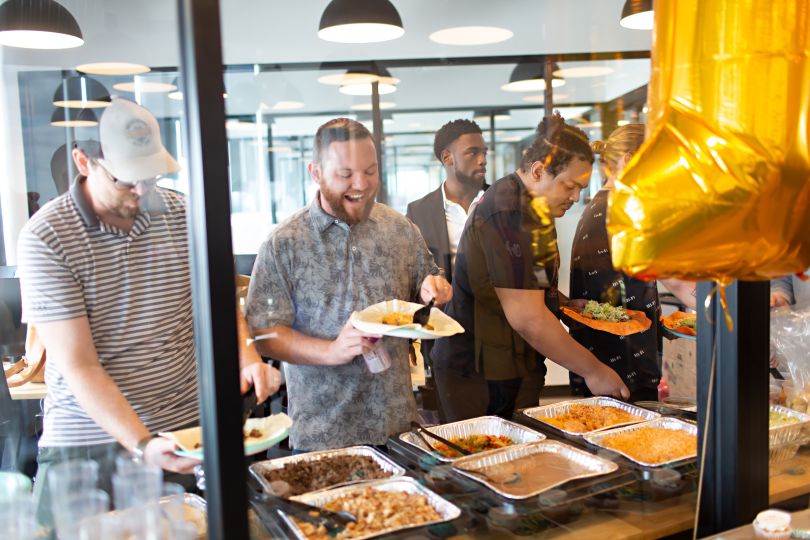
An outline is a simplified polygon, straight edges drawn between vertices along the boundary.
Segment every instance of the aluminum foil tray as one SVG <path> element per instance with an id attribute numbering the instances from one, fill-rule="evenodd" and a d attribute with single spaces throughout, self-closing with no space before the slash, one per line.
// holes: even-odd
<path id="1" fill-rule="evenodd" d="M 404 526 L 362 536 L 353 537 L 353 540 L 359 540 L 372 537 L 391 534 L 391 533 L 416 527 L 423 527 L 456 519 L 461 515 L 461 510 L 435 493 L 407 477 L 375 481 L 296 496 L 290 498 L 315 506 L 322 506 L 328 502 L 342 496 L 370 487 L 376 490 L 385 491 L 402 491 L 411 494 L 420 494 L 425 496 L 430 504 L 440 515 L 440 519 L 428 522 Z M 294 533 L 299 540 L 306 540 L 307 538 L 292 519 L 284 513 L 280 512 L 281 517 Z"/>
<path id="2" fill-rule="evenodd" d="M 318 451 L 253 463 L 249 468 L 249 472 L 260 482 L 265 492 L 271 492 L 270 483 L 264 476 L 263 472 L 282 468 L 288 464 L 315 461 L 341 456 L 369 456 L 385 472 L 389 473 L 390 477 L 399 477 L 405 474 L 405 469 L 372 447 L 364 446 L 356 446 L 341 449 Z M 358 480 L 344 482 L 314 491 L 321 491 L 337 487 L 380 480 L 380 479 L 372 480 Z"/>
<path id="3" fill-rule="evenodd" d="M 505 436 L 511 438 L 516 445 L 546 439 L 545 435 L 525 426 L 511 422 L 495 416 L 486 416 L 425 428 L 429 431 L 446 439 L 451 439 L 457 437 L 464 437 L 476 434 L 484 434 L 494 436 Z M 426 452 L 432 452 L 417 435 L 411 432 L 406 432 L 399 435 L 399 439 Z M 450 458 L 436 453 L 437 459 L 444 462 L 451 462 L 460 458 Z M 489 450 L 474 455 L 485 454 L 496 450 Z M 425 436 L 433 444 L 429 437 Z"/>
<path id="4" fill-rule="evenodd" d="M 697 425 L 692 423 L 672 418 L 658 418 L 651 421 L 601 432 L 588 434 L 584 438 L 589 442 L 600 447 L 622 455 L 633 462 L 646 467 L 658 467 L 697 458 L 697 454 L 667 461 L 659 463 L 649 463 L 638 460 L 624 453 L 604 445 L 602 441 L 605 437 L 621 433 L 638 430 L 644 428 L 661 428 L 686 432 L 697 437 Z"/>
<path id="5" fill-rule="evenodd" d="M 573 436 L 580 436 L 590 433 L 594 433 L 609 429 L 613 429 L 618 427 L 656 419 L 660 417 L 660 414 L 649 410 L 608 397 L 594 397 L 584 399 L 567 401 L 543 406 L 526 409 L 522 412 L 527 416 L 541 422 L 558 431 Z M 643 419 L 641 420 L 616 424 L 588 432 L 576 432 L 565 430 L 544 421 L 545 418 L 552 418 L 567 413 L 572 405 L 592 405 L 605 406 L 617 408 L 639 417 Z"/>
<path id="6" fill-rule="evenodd" d="M 796 423 L 788 424 L 769 428 L 769 448 L 795 443 L 804 437 L 804 431 L 810 421 L 810 415 L 804 414 L 793 410 L 783 406 L 775 405 L 770 405 L 769 411 L 776 412 L 789 416 L 798 420 Z"/>
<path id="7" fill-rule="evenodd" d="M 490 452 L 460 458 L 453 463 L 453 468 L 463 475 L 483 484 L 498 494 L 511 499 L 524 499 L 535 496 L 543 492 L 573 480 L 608 474 L 617 470 L 619 465 L 602 458 L 560 442 L 548 440 L 542 440 L 518 446 L 507 447 Z M 574 465 L 588 469 L 578 474 L 571 470 L 569 475 L 532 492 L 523 494 L 516 494 L 509 489 L 510 485 L 496 482 L 485 477 L 468 471 L 477 470 L 486 473 L 486 468 L 531 456 L 536 459 L 536 468 L 541 471 L 544 467 L 543 457 L 550 454 L 561 456 Z"/>

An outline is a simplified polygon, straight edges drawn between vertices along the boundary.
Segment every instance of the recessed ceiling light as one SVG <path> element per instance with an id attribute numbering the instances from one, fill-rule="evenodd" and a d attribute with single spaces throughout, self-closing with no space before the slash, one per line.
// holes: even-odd
<path id="1" fill-rule="evenodd" d="M 121 62 L 100 62 L 96 63 L 89 63 L 76 66 L 76 70 L 87 74 L 104 75 L 136 75 L 146 73 L 151 69 L 147 66 L 138 64 Z"/>
<path id="2" fill-rule="evenodd" d="M 169 83 L 153 82 L 149 82 L 138 80 L 132 82 L 120 83 L 113 85 L 113 88 L 121 91 L 145 93 L 149 93 L 172 92 L 177 90 L 177 86 Z"/>
<path id="3" fill-rule="evenodd" d="M 497 43 L 505 41 L 513 37 L 513 32 L 504 28 L 488 26 L 463 26 L 447 28 L 431 33 L 429 39 L 439 44 L 464 46 L 475 45 L 481 45 Z"/>
<path id="4" fill-rule="evenodd" d="M 351 106 L 351 110 L 368 111 L 373 110 L 373 108 L 371 103 L 359 103 Z M 396 103 L 388 101 L 381 101 L 379 104 L 379 108 L 382 110 L 387 109 L 391 109 L 396 107 Z"/>
<path id="5" fill-rule="evenodd" d="M 273 105 L 272 110 L 289 110 L 300 109 L 305 107 L 305 103 L 298 101 L 278 101 Z"/>
<path id="6" fill-rule="evenodd" d="M 614 72 L 614 69 L 606 66 L 582 66 L 578 67 L 575 67 L 559 69 L 553 72 L 553 75 L 568 78 L 580 78 L 593 77 L 607 75 Z"/>
<path id="7" fill-rule="evenodd" d="M 618 120 L 617 123 L 618 126 L 624 126 L 629 124 L 630 123 L 628 120 L 624 120 L 624 119 L 622 120 Z"/>
<path id="8" fill-rule="evenodd" d="M 319 25 L 318 37 L 327 41 L 342 43 L 367 43 L 387 41 L 399 38 L 404 34 L 404 30 L 401 18 L 396 9 L 389 0 L 332 0 L 324 10 Z"/>
<path id="9" fill-rule="evenodd" d="M 372 93 L 372 85 L 368 82 L 363 84 L 353 84 L 341 86 L 339 90 L 342 94 L 357 96 L 370 96 Z M 383 95 L 396 92 L 397 87 L 391 84 L 378 83 L 378 94 Z"/>

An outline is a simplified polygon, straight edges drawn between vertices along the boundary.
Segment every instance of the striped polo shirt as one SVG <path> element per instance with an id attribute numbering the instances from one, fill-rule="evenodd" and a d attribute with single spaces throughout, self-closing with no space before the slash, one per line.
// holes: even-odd
<path id="1" fill-rule="evenodd" d="M 136 217 L 132 229 L 127 233 L 98 220 L 79 186 L 85 178 L 79 177 L 68 192 L 45 205 L 27 222 L 20 235 L 18 261 L 23 301 L 23 320 L 36 324 L 82 317 L 88 318 L 99 360 L 150 432 L 167 431 L 198 421 L 196 362 L 194 350 L 185 202 L 180 194 L 157 187 L 148 197 L 141 200 L 143 209 Z M 45 402 L 44 432 L 39 444 L 43 447 L 80 446 L 114 442 L 113 438 L 92 420 L 78 402 L 55 365 L 48 361 L 45 372 L 48 393 Z"/>

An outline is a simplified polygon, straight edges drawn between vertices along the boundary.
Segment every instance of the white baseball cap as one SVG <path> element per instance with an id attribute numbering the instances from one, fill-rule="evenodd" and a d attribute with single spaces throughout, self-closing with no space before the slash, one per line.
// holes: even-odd
<path id="1" fill-rule="evenodd" d="M 99 122 L 99 135 L 102 157 L 97 160 L 110 174 L 121 181 L 133 183 L 152 179 L 179 171 L 180 166 L 162 145 L 157 119 L 146 108 L 126 99 L 114 98 L 110 106 L 105 109 Z"/>

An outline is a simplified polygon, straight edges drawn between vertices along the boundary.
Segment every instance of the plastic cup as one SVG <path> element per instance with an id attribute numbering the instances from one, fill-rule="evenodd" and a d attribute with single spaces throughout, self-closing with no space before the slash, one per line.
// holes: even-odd
<path id="1" fill-rule="evenodd" d="M 371 373 L 375 374 L 383 372 L 389 368 L 391 364 L 391 360 L 390 355 L 384 346 L 383 341 L 376 338 L 366 338 L 376 343 L 375 347 L 370 351 L 363 354 L 367 367 Z"/>
<path id="2" fill-rule="evenodd" d="M 36 512 L 37 506 L 36 501 L 32 495 L 28 493 L 17 493 L 14 497 L 10 497 L 0 505 L 0 524 L 2 524 L 2 538 L 5 540 L 29 540 L 37 537 L 37 531 Z"/>
<path id="3" fill-rule="evenodd" d="M 99 466 L 94 460 L 79 459 L 70 460 L 53 465 L 47 472 L 50 492 L 52 501 L 66 498 L 70 496 L 96 489 L 98 482 L 98 474 Z"/>
<path id="4" fill-rule="evenodd" d="M 125 474 L 117 473 L 113 474 L 112 479 L 114 499 L 116 509 L 124 509 L 152 502 L 158 501 L 161 495 L 163 474 L 159 467 L 150 465 L 143 465 L 128 470 Z"/>
<path id="5" fill-rule="evenodd" d="M 78 492 L 63 498 L 53 500 L 52 505 L 57 534 L 60 539 L 69 540 L 81 540 L 83 535 L 81 531 L 88 531 L 93 529 L 87 524 L 81 522 L 107 512 L 109 508 L 109 497 L 106 492 L 98 489 L 92 489 L 82 492 Z"/>
<path id="6" fill-rule="evenodd" d="M 160 502 L 165 516 L 172 522 L 180 522 L 184 520 L 184 502 L 185 490 L 180 484 L 169 482 L 164 482 L 162 486 Z"/>

